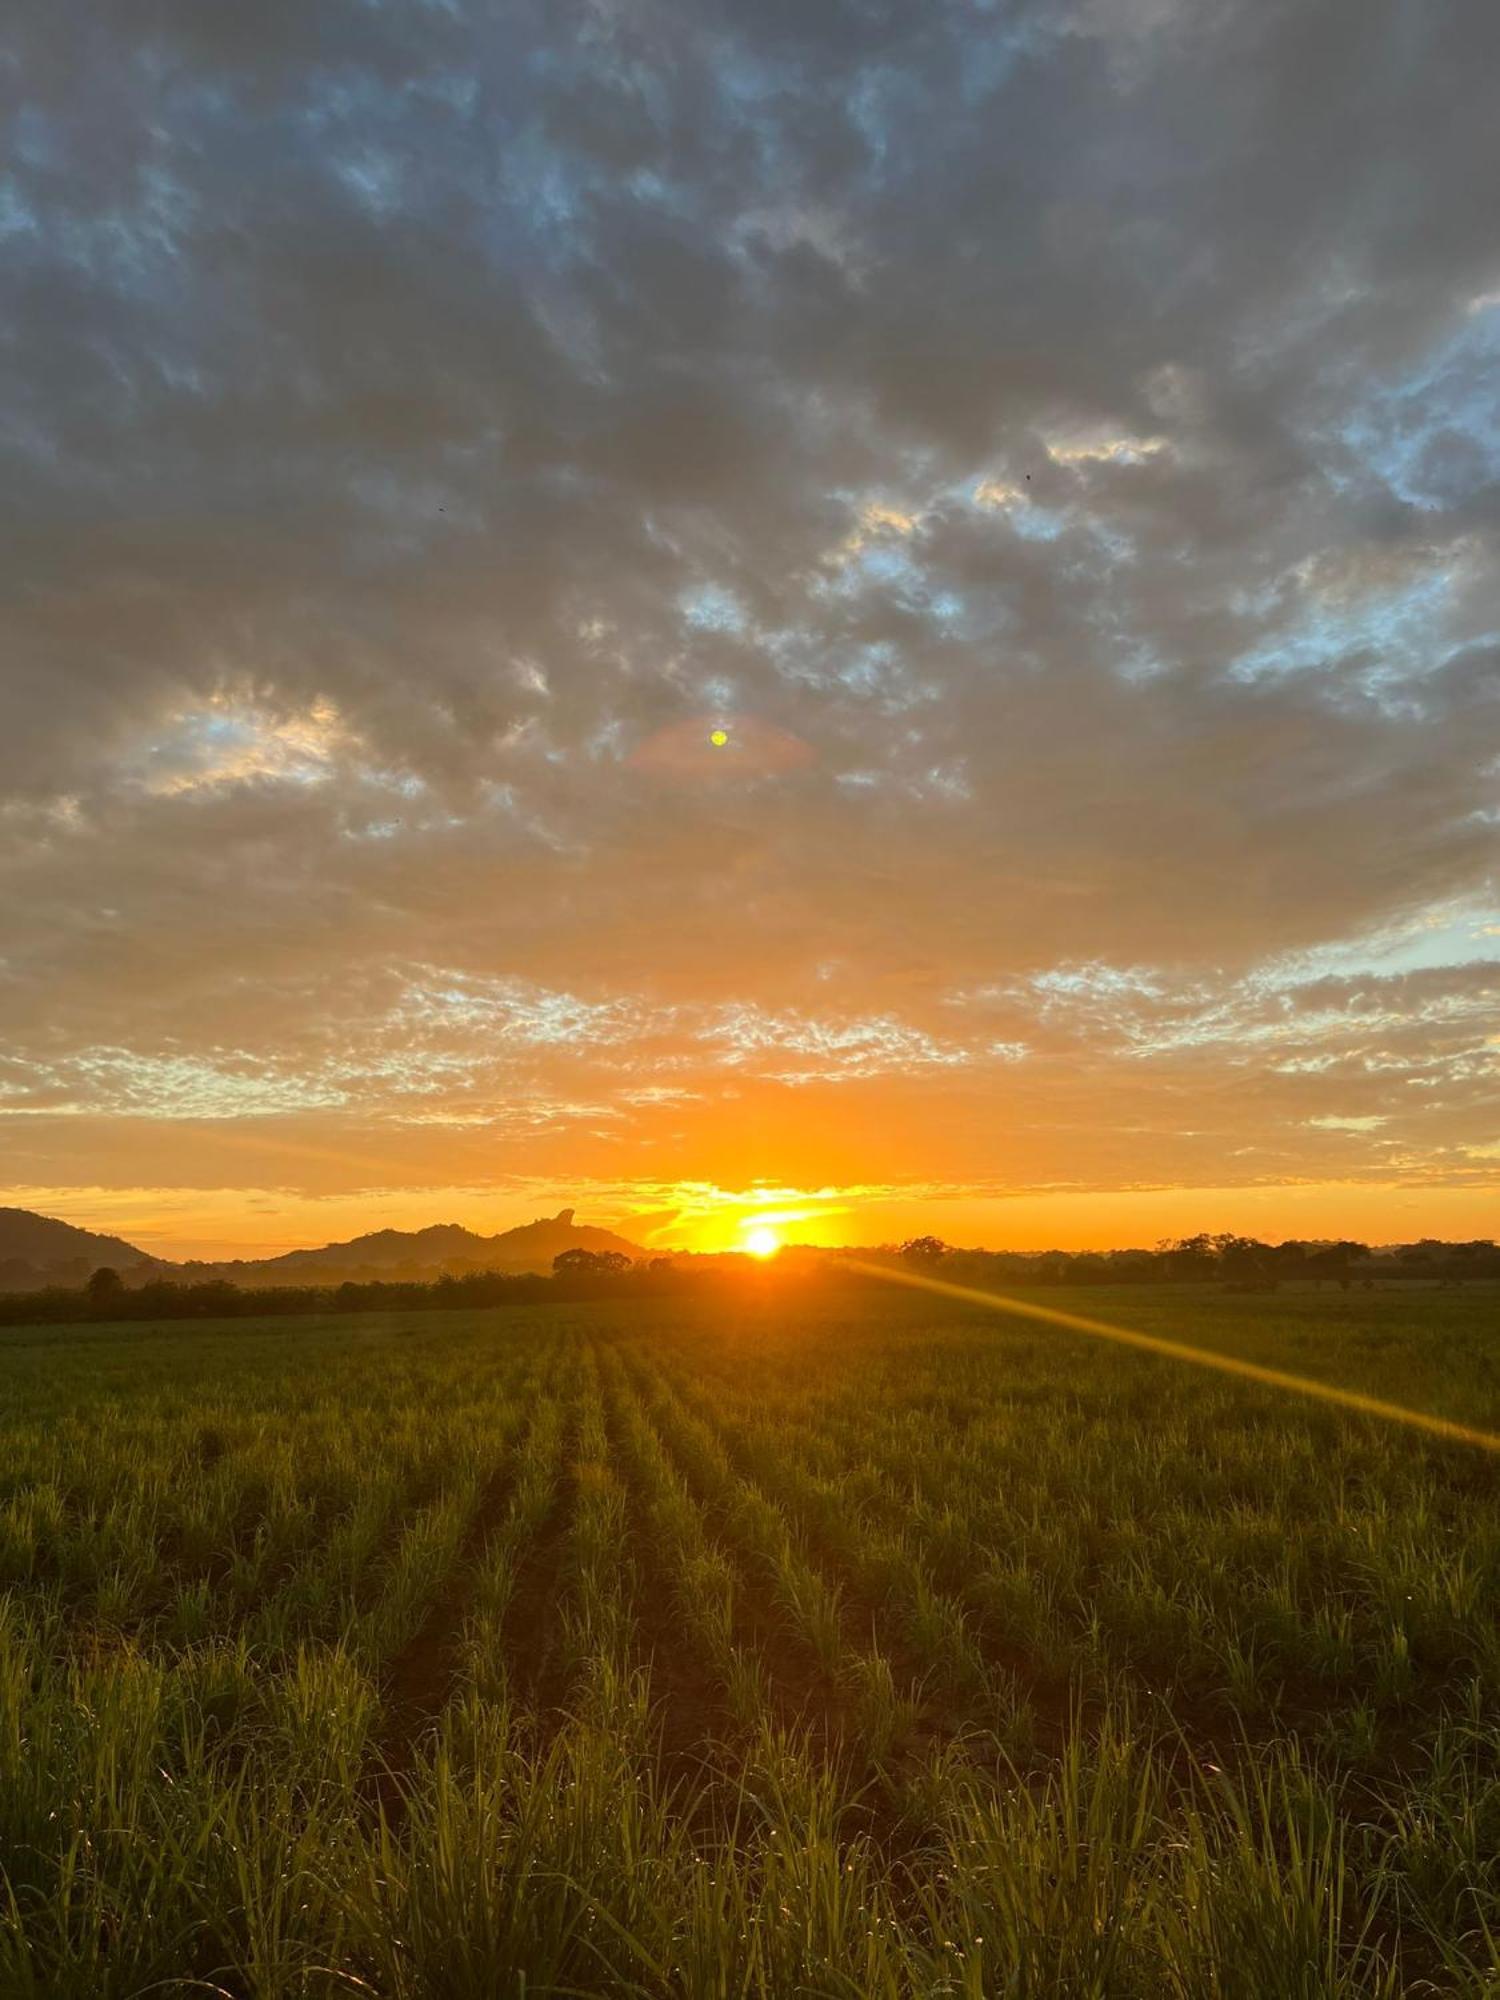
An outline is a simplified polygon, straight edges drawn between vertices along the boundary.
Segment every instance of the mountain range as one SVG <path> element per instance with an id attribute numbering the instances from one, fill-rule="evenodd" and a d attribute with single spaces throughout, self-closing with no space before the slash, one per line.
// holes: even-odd
<path id="1" fill-rule="evenodd" d="M 289 1284 L 328 1284 L 375 1279 L 431 1280 L 444 1274 L 479 1270 L 550 1273 L 555 1256 L 572 1248 L 620 1252 L 636 1260 L 646 1254 L 639 1246 L 608 1229 L 575 1223 L 575 1210 L 568 1209 L 487 1237 L 455 1224 L 439 1224 L 415 1231 L 383 1229 L 343 1242 L 262 1259 L 175 1263 L 156 1258 L 124 1241 L 21 1209 L 0 1209 L 0 1292 L 36 1289 L 46 1285 L 82 1283 L 99 1266 L 114 1267 L 129 1284 L 162 1277 L 191 1283 L 223 1278 L 247 1288 Z"/>

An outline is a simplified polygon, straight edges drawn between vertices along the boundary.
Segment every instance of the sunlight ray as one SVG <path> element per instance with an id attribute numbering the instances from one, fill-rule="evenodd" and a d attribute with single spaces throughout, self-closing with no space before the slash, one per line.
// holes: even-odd
<path id="1" fill-rule="evenodd" d="M 1097 1319 L 939 1279 L 851 1258 L 846 1267 L 880 1279 L 1073 1331 L 1317 1400 L 1363 1415 L 1396 1422 L 1451 1442 L 1469 1445 L 1491 1453 L 1500 1453 L 1500 1434 L 1303 1376 L 1122 1327 Z"/>

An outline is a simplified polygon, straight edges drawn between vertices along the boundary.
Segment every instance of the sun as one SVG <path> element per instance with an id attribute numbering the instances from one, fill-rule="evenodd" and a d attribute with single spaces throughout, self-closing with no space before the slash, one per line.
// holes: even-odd
<path id="1" fill-rule="evenodd" d="M 775 1255 L 781 1247 L 780 1238 L 774 1229 L 765 1225 L 759 1225 L 747 1231 L 744 1240 L 744 1248 L 749 1254 L 762 1259 Z"/>
<path id="2" fill-rule="evenodd" d="M 724 748 L 729 741 L 727 732 L 722 728 L 716 728 L 710 733 L 709 740 L 711 745 L 717 748 Z"/>

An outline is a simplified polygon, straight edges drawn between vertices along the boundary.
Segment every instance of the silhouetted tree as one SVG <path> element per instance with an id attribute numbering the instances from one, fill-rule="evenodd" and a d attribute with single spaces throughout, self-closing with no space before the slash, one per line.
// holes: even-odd
<path id="1" fill-rule="evenodd" d="M 1205 1231 L 1192 1237 L 1164 1242 L 1160 1247 L 1171 1277 L 1185 1280 L 1204 1279 L 1214 1277 L 1217 1267 L 1217 1247 L 1215 1238 Z"/>
<path id="2" fill-rule="evenodd" d="M 114 1304 L 125 1292 L 124 1282 L 117 1270 L 111 1267 L 100 1267 L 94 1271 L 87 1281 L 85 1289 L 91 1305 L 101 1308 Z"/>
<path id="3" fill-rule="evenodd" d="M 592 1251 L 578 1246 L 558 1254 L 553 1261 L 553 1271 L 556 1276 L 581 1275 L 603 1276 L 621 1274 L 630 1269 L 632 1259 L 623 1252 L 609 1251 Z"/>
<path id="4" fill-rule="evenodd" d="M 1326 1279 L 1336 1282 L 1343 1289 L 1349 1289 L 1351 1264 L 1367 1260 L 1370 1255 L 1368 1247 L 1352 1240 L 1342 1239 L 1320 1246 L 1306 1259 L 1305 1272 L 1320 1283 Z"/>
<path id="5" fill-rule="evenodd" d="M 1217 1239 L 1220 1272 L 1227 1283 L 1234 1289 L 1258 1289 L 1274 1286 L 1276 1279 L 1275 1254 L 1270 1247 L 1256 1239 L 1226 1233 Z"/>

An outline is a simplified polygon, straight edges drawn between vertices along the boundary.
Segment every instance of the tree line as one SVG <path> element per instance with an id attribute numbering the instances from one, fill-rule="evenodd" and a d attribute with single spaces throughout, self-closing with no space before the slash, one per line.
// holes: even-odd
<path id="1" fill-rule="evenodd" d="M 919 1270 L 939 1271 L 948 1280 L 982 1286 L 1216 1282 L 1232 1290 L 1268 1290 L 1289 1282 L 1331 1283 L 1343 1286 L 1380 1281 L 1424 1281 L 1453 1284 L 1483 1279 L 1500 1281 L 1500 1250 L 1490 1238 L 1451 1243 L 1431 1238 L 1382 1250 L 1354 1240 L 1314 1241 L 1291 1239 L 1275 1245 L 1234 1233 L 1204 1234 L 1162 1241 L 1152 1249 L 1034 1253 L 954 1249 L 935 1236 L 918 1237 L 876 1255 Z"/>
<path id="2" fill-rule="evenodd" d="M 691 1269 L 670 1258 L 636 1261 L 619 1252 L 572 1249 L 555 1257 L 551 1274 L 478 1271 L 442 1275 L 434 1279 L 346 1281 L 331 1285 L 243 1287 L 225 1278 L 186 1282 L 160 1278 L 129 1284 L 118 1270 L 101 1266 L 80 1286 L 54 1286 L 35 1291 L 0 1293 L 0 1325 L 145 1321 L 327 1314 L 398 1310 L 464 1310 L 615 1295 L 622 1287 L 647 1294 L 679 1291 L 708 1282 L 702 1259 Z"/>
<path id="3" fill-rule="evenodd" d="M 1489 1239 L 1451 1244 L 1434 1239 L 1383 1251 L 1354 1241 L 1318 1242 L 1291 1240 L 1274 1245 L 1230 1233 L 1165 1240 L 1153 1249 L 1032 1253 L 957 1249 L 930 1235 L 870 1252 L 789 1250 L 773 1266 L 754 1266 L 739 1256 L 660 1257 L 633 1261 L 621 1253 L 571 1249 L 556 1257 L 551 1274 L 474 1271 L 425 1279 L 346 1281 L 331 1285 L 243 1287 L 224 1279 L 184 1282 L 160 1278 L 130 1285 L 114 1268 L 100 1268 L 82 1285 L 0 1294 L 0 1325 L 250 1318 L 403 1310 L 466 1310 L 628 1295 L 661 1297 L 701 1291 L 754 1274 L 757 1283 L 817 1281 L 858 1285 L 874 1282 L 847 1268 L 845 1256 L 931 1273 L 952 1282 L 993 1290 L 1031 1286 L 1216 1283 L 1227 1290 L 1269 1291 L 1284 1283 L 1334 1284 L 1342 1288 L 1391 1281 L 1452 1285 L 1480 1280 L 1500 1281 L 1500 1249 Z"/>

